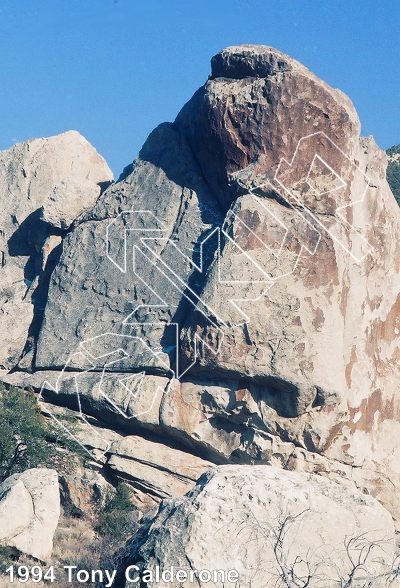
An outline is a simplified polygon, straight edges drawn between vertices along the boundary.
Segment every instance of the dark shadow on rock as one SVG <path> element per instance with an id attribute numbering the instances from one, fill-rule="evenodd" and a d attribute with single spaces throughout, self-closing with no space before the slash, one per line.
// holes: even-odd
<path id="1" fill-rule="evenodd" d="M 235 197 L 231 191 L 224 170 L 228 169 L 230 159 L 238 164 L 243 154 L 237 146 L 224 141 L 223 134 L 215 131 L 223 125 L 221 120 L 217 120 L 217 110 L 210 108 L 207 98 L 207 88 L 203 85 L 194 94 L 177 115 L 174 125 L 186 138 L 195 159 L 211 191 L 224 210 L 228 210 Z M 243 167 L 243 161 L 239 167 Z M 222 117 L 222 113 L 218 114 Z"/>
<path id="2" fill-rule="evenodd" d="M 46 265 L 42 269 L 43 259 L 43 254 L 42 250 L 46 240 L 50 235 L 64 236 L 67 232 L 52 226 L 41 219 L 41 209 L 39 208 L 29 215 L 18 227 L 8 241 L 8 252 L 11 257 L 28 257 L 24 269 L 24 276 L 27 286 L 26 298 L 30 294 L 33 307 L 33 319 L 29 328 L 26 342 L 20 358 L 30 355 L 28 369 L 32 369 L 35 357 L 36 341 L 42 324 L 44 309 L 46 304 L 51 274 L 60 257 L 61 251 L 61 245 L 57 246 L 50 253 L 46 261 Z"/>
<path id="3" fill-rule="evenodd" d="M 173 123 L 162 123 L 152 131 L 139 153 L 140 160 L 149 162 L 163 170 L 167 177 L 177 185 L 196 192 L 198 199 L 201 219 L 204 224 L 212 226 L 212 230 L 222 225 L 227 211 L 220 204 L 210 189 L 205 179 L 186 138 Z M 200 295 L 204 288 L 208 269 L 214 257 L 218 242 L 214 238 L 207 241 L 207 246 L 203 248 L 202 257 L 202 272 L 194 270 L 189 277 L 187 287 L 171 320 L 182 328 L 187 316 L 191 313 L 197 301 L 196 296 Z M 193 252 L 193 261 L 196 265 L 200 265 L 201 253 L 201 243 L 211 234 L 208 227 L 199 237 Z M 135 161 L 124 169 L 117 182 L 129 181 L 129 177 L 135 170 Z M 171 337 L 167 331 L 161 342 L 164 351 L 168 352 L 171 348 Z M 173 361 L 174 351 L 169 353 L 172 363 Z M 174 232 L 170 237 L 173 242 Z"/>
<path id="4" fill-rule="evenodd" d="M 51 276 L 51 275 L 59 260 L 62 252 L 62 243 L 61 243 L 53 249 L 49 255 L 44 269 L 39 278 L 38 284 L 32 295 L 32 301 L 34 308 L 34 316 L 28 332 L 28 337 L 32 337 L 36 340 L 39 334 L 43 318 L 44 310 L 46 305 Z"/>
<path id="5" fill-rule="evenodd" d="M 45 240 L 51 233 L 51 227 L 40 218 L 41 210 L 40 208 L 30 214 L 17 228 L 8 241 L 8 252 L 11 257 L 25 256 L 34 257 L 39 253 L 38 246 L 43 244 Z M 31 270 L 28 266 L 27 272 L 31 272 Z"/>
<path id="6" fill-rule="evenodd" d="M 111 181 L 105 181 L 103 182 L 98 182 L 98 184 L 96 184 L 100 187 L 101 193 L 100 191 L 100 195 L 110 186 L 115 182 Z"/>
<path id="7" fill-rule="evenodd" d="M 222 206 L 208 185 L 198 164 L 195 156 L 185 136 L 174 123 L 165 122 L 157 126 L 150 134 L 139 153 L 140 160 L 149 162 L 163 170 L 167 177 L 178 185 L 196 191 L 198 197 L 202 219 L 205 224 L 210 223 L 214 225 L 221 224 L 229 207 Z M 126 180 L 135 168 L 135 161 L 125 168 L 116 183 Z"/>

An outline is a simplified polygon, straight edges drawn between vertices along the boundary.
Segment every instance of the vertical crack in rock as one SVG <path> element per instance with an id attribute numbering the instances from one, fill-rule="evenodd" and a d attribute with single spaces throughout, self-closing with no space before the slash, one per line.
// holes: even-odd
<path id="1" fill-rule="evenodd" d="M 284 468 L 348 479 L 383 502 L 398 521 L 400 513 L 399 473 L 400 407 L 398 398 L 400 343 L 400 213 L 385 178 L 386 157 L 371 138 L 360 139 L 360 122 L 351 101 L 290 57 L 270 47 L 247 45 L 226 48 L 213 58 L 211 76 L 182 109 L 173 123 L 162 123 L 149 136 L 137 158 L 99 197 L 98 184 L 111 181 L 107 166 L 77 133 L 46 140 L 45 147 L 32 141 L 0 154 L 3 172 L 0 181 L 6 203 L 15 201 L 0 218 L 1 324 L 7 336 L 0 356 L 0 365 L 7 369 L 15 365 L 28 336 L 38 337 L 32 384 L 38 388 L 48 377 L 47 390 L 66 405 L 75 393 L 64 365 L 78 372 L 80 367 L 67 363 L 82 348 L 99 363 L 91 373 L 88 361 L 79 377 L 79 392 L 86 411 L 107 421 L 111 428 L 126 422 L 125 432 L 147 431 L 181 444 L 187 451 L 223 462 L 266 463 Z M 43 219 L 64 237 L 61 250 L 53 250 L 34 289 L 35 313 L 27 302 L 25 277 L 35 278 L 42 244 L 12 257 L 5 244 L 39 208 Z M 83 168 L 66 181 L 64 168 L 54 170 L 55 153 L 77 152 Z M 200 243 L 222 225 L 225 231 L 218 256 L 216 241 L 206 241 L 202 272 L 193 266 L 200 263 Z M 143 374 L 143 389 L 135 398 L 119 385 L 131 374 Z M 119 219 L 120 224 L 110 250 L 107 229 Z M 90 195 L 82 211 L 75 208 L 82 188 Z M 176 363 L 191 370 L 178 380 Z M 16 372 L 8 381 L 29 381 Z M 192 305 L 194 300 L 209 310 L 202 313 Z M 32 164 L 31 155 L 37 150 L 41 161 Z M 19 369 L 30 362 L 28 348 Z M 99 357 L 113 357 L 104 367 Z M 70 175 L 71 162 L 67 157 L 66 169 Z M 102 385 L 108 398 L 98 392 Z"/>

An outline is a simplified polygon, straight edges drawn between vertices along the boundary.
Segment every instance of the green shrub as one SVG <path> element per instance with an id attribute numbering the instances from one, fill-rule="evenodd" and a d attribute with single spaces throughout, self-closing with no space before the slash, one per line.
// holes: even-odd
<path id="1" fill-rule="evenodd" d="M 34 393 L 13 387 L 6 389 L 4 385 L 0 385 L 0 482 L 14 473 L 23 471 L 28 468 L 46 465 L 49 457 L 49 449 L 46 440 L 49 431 L 47 423 L 41 413 Z"/>
<path id="2" fill-rule="evenodd" d="M 11 547 L 5 546 L 0 546 L 0 574 L 4 574 L 7 568 L 13 563 L 12 558 L 14 551 Z"/>
<path id="3" fill-rule="evenodd" d="M 102 569 L 113 568 L 118 568 L 121 562 L 128 554 L 127 540 L 138 530 L 137 511 L 131 501 L 132 491 L 130 487 L 124 483 L 120 483 L 117 488 L 116 493 L 108 493 L 105 498 L 102 509 L 98 511 L 97 523 L 95 530 L 98 536 L 100 542 L 99 547 L 99 565 Z"/>
<path id="4" fill-rule="evenodd" d="M 387 173 L 387 180 L 397 202 L 400 207 L 400 159 L 398 160 L 392 160 L 388 162 Z M 389 157 L 393 157 L 395 154 L 400 154 L 400 144 L 390 148 L 386 152 Z"/>
<path id="5" fill-rule="evenodd" d="M 388 165 L 387 172 L 387 179 L 393 193 L 399 205 L 400 205 L 400 162 L 391 161 Z"/>
<path id="6" fill-rule="evenodd" d="M 131 534 L 135 516 L 135 510 L 131 500 L 132 494 L 131 488 L 126 483 L 120 483 L 117 488 L 115 494 L 110 492 L 106 495 L 101 512 L 99 512 L 97 525 L 95 526 L 95 530 L 103 539 L 107 539 L 107 543 L 112 545 L 119 544 L 128 538 Z"/>
<path id="7" fill-rule="evenodd" d="M 389 157 L 397 154 L 400 153 L 400 144 L 393 146 L 390 148 L 386 150 L 386 152 Z"/>
<path id="8" fill-rule="evenodd" d="M 115 493 L 108 493 L 104 499 L 103 512 L 107 513 L 112 512 L 116 510 L 122 512 L 132 511 L 132 491 L 131 487 L 127 484 L 122 482 L 118 486 Z"/>

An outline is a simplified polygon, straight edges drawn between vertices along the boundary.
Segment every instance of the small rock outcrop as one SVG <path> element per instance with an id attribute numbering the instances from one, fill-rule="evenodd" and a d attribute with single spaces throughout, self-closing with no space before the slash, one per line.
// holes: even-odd
<path id="1" fill-rule="evenodd" d="M 225 571 L 225 584 L 218 578 L 222 585 L 252 586 L 257 588 L 271 584 L 286 573 L 288 578 L 306 579 L 310 573 L 312 586 L 331 588 L 340 584 L 339 579 L 349 578 L 353 568 L 345 546 L 350 544 L 349 552 L 355 563 L 361 549 L 372 548 L 364 567 L 356 572 L 356 577 L 382 574 L 391 569 L 395 552 L 394 528 L 391 516 L 375 499 L 357 492 L 346 483 L 334 483 L 315 475 L 288 472 L 268 466 L 221 466 L 210 471 L 199 480 L 194 490 L 184 497 L 163 502 L 156 517 L 148 524 L 146 533 L 132 545 L 132 552 L 127 564 L 155 572 L 156 566 L 163 570 L 184 570 L 188 581 L 159 582 L 160 587 L 190 586 L 189 573 L 196 569 L 195 582 L 200 586 L 207 586 L 207 572 Z M 237 584 L 226 582 L 228 570 L 238 571 Z M 144 581 L 143 586 L 151 586 L 151 582 Z"/>
<path id="2" fill-rule="evenodd" d="M 80 178 L 73 177 L 62 179 L 53 189 L 43 203 L 41 211 L 41 219 L 55 228 L 65 230 L 69 229 L 75 219 L 92 207 L 100 195 L 101 191 L 101 185 L 85 178 Z"/>
<path id="3" fill-rule="evenodd" d="M 50 276 L 60 254 L 61 237 L 76 217 L 93 205 L 100 192 L 112 179 L 112 174 L 105 161 L 77 131 L 70 131 L 57 136 L 44 139 L 33 139 L 17 144 L 9 150 L 0 152 L 0 191 L 1 197 L 0 218 L 0 326 L 2 334 L 2 343 L 0 349 L 0 369 L 14 368 L 23 354 L 27 355 L 22 367 L 32 367 L 36 339 L 40 328 Z"/>
<path id="4" fill-rule="evenodd" d="M 0 544 L 12 547 L 39 560 L 46 562 L 50 557 L 53 546 L 53 538 L 58 522 L 60 514 L 60 499 L 58 479 L 58 475 L 55 470 L 43 468 L 32 468 L 20 474 L 15 474 L 6 479 L 0 486 Z"/>

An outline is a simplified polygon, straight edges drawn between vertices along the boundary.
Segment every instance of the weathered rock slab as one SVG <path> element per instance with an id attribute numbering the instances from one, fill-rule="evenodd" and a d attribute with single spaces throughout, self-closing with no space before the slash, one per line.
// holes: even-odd
<path id="1" fill-rule="evenodd" d="M 159 498 L 184 494 L 189 491 L 200 476 L 209 468 L 215 465 L 189 453 L 137 436 L 128 436 L 119 441 L 112 444 L 109 451 L 111 455 L 106 464 L 115 473 L 129 480 L 140 489 L 154 495 Z"/>
<path id="2" fill-rule="evenodd" d="M 169 570 L 171 565 L 188 573 L 192 570 L 236 570 L 239 575 L 238 585 L 260 588 L 275 580 L 278 574 L 293 572 L 304 579 L 309 571 L 314 576 L 311 585 L 320 588 L 336 587 L 339 576 L 348 577 L 352 569 L 345 547 L 353 537 L 359 540 L 349 545 L 350 554 L 355 560 L 361 547 L 371 545 L 371 552 L 360 574 L 381 574 L 391 567 L 395 552 L 394 528 L 391 516 L 376 500 L 355 491 L 346 483 L 334 483 L 318 476 L 289 472 L 267 466 L 238 466 L 220 466 L 208 472 L 201 478 L 193 491 L 183 498 L 163 501 L 157 515 L 149 525 L 147 535 L 133 543 L 129 564 L 155 571 L 155 566 Z M 170 584 L 161 581 L 160 586 L 190 586 L 190 582 L 179 583 L 175 580 Z M 200 576 L 198 582 L 199 586 L 206 586 L 207 582 Z"/>
<path id="3" fill-rule="evenodd" d="M 55 470 L 43 468 L 32 468 L 20 474 L 15 474 L 6 479 L 0 486 L 0 544 L 13 547 L 21 552 L 43 561 L 48 561 L 53 547 L 53 538 L 60 514 L 60 500 L 58 480 L 58 475 Z"/>

